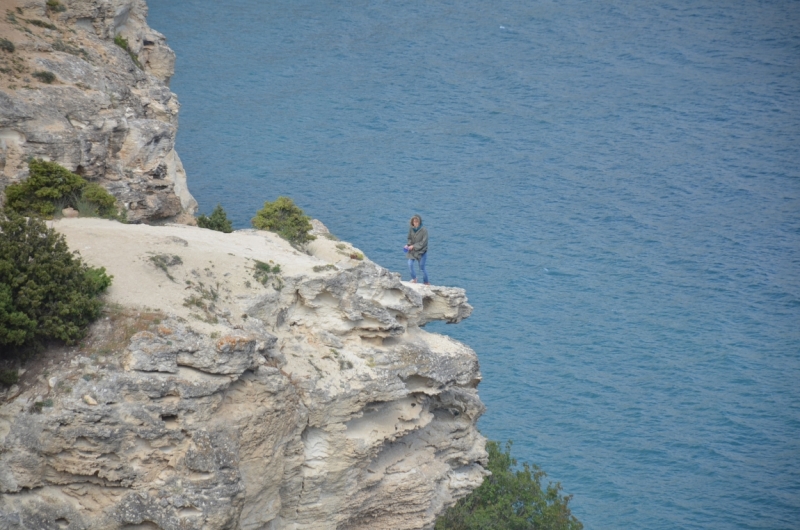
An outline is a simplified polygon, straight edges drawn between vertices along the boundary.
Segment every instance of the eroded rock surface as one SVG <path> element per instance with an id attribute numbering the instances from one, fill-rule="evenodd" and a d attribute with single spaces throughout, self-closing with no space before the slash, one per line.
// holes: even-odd
<path id="1" fill-rule="evenodd" d="M 457 323 L 472 312 L 462 289 L 411 284 L 368 260 L 350 259 L 351 245 L 339 254 L 341 242 L 320 238 L 308 256 L 272 234 L 250 230 L 226 234 L 185 226 L 134 226 L 93 219 L 65 219 L 54 224 L 89 263 L 106 266 L 115 278 L 109 294 L 109 313 L 94 326 L 90 339 L 24 376 L 26 382 L 8 394 L 0 412 L 0 528 L 83 528 L 404 529 L 431 528 L 441 510 L 479 485 L 485 474 L 484 440 L 474 425 L 484 409 L 475 389 L 481 377 L 475 352 L 453 339 L 425 331 L 423 325 L 436 319 Z M 272 272 L 260 276 L 258 262 L 269 264 Z"/>
<path id="2" fill-rule="evenodd" d="M 197 206 L 187 187 L 184 169 L 174 148 L 179 104 L 167 85 L 174 70 L 174 53 L 166 44 L 164 36 L 146 25 L 147 6 L 143 0 L 61 0 L 49 8 L 45 0 L 1 0 L 0 5 L 0 34 L 10 44 L 0 47 L 0 176 L 0 191 L 10 184 L 24 180 L 28 174 L 27 159 L 33 157 L 55 161 L 89 180 L 100 184 L 117 197 L 131 221 L 191 220 Z M 119 45 L 127 41 L 127 50 L 114 42 L 117 37 Z"/>

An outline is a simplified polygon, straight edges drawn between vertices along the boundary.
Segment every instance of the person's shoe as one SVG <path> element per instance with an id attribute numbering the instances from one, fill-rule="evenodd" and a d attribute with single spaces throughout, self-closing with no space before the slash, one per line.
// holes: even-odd
<path id="1" fill-rule="evenodd" d="M 424 282 L 424 286 L 425 285 L 429 286 L 431 284 L 428 282 Z"/>
<path id="2" fill-rule="evenodd" d="M 410 283 L 412 283 L 416 284 L 417 282 L 417 280 L 415 279 L 411 279 Z"/>

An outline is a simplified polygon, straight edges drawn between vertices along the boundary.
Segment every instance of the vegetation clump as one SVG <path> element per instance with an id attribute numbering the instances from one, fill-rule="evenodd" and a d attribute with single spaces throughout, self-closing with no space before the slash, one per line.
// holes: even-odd
<path id="1" fill-rule="evenodd" d="M 114 38 L 114 43 L 121 48 L 127 51 L 128 49 L 128 41 L 121 35 L 116 35 Z"/>
<path id="2" fill-rule="evenodd" d="M 112 277 L 106 274 L 105 268 L 93 268 L 83 263 L 79 256 L 70 252 L 64 237 L 35 217 L 25 218 L 17 214 L 2 212 L 0 216 L 0 351 L 13 357 L 41 346 L 50 341 L 60 341 L 71 345 L 83 337 L 87 326 L 100 315 L 102 304 L 98 297 L 111 283 Z"/>
<path id="3" fill-rule="evenodd" d="M 138 59 L 138 55 L 131 50 L 129 46 L 128 40 L 120 35 L 116 35 L 114 38 L 114 43 L 121 48 L 126 51 L 134 63 L 139 69 L 143 69 L 142 65 Z"/>
<path id="4" fill-rule="evenodd" d="M 258 229 L 273 231 L 294 245 L 301 245 L 313 240 L 315 236 L 308 234 L 313 229 L 309 218 L 289 197 L 279 197 L 275 202 L 265 202 L 263 208 L 257 212 L 255 217 L 251 221 L 253 226 Z"/>
<path id="5" fill-rule="evenodd" d="M 0 385 L 5 386 L 10 386 L 17 383 L 19 380 L 19 375 L 17 370 L 11 369 L 0 369 Z"/>
<path id="6" fill-rule="evenodd" d="M 105 218 L 119 219 L 120 215 L 116 207 L 116 198 L 101 186 L 95 183 L 87 183 L 82 190 L 81 196 L 76 202 L 76 209 L 83 214 L 81 211 L 81 203 L 85 203 L 90 207 L 96 208 L 96 215 Z M 90 217 L 95 215 L 86 215 Z"/>
<path id="7" fill-rule="evenodd" d="M 169 273 L 169 268 L 174 266 L 183 264 L 182 258 L 177 255 L 158 254 L 150 257 L 149 259 L 155 266 L 163 271 L 171 281 L 176 282 L 175 278 Z"/>
<path id="8" fill-rule="evenodd" d="M 489 441 L 486 448 L 489 454 L 488 469 L 493 474 L 485 479 L 482 485 L 445 512 L 436 522 L 435 530 L 581 530 L 584 526 L 571 513 L 568 504 L 572 497 L 561 495 L 561 485 L 549 483 L 544 490 L 540 481 L 547 475 L 536 466 L 524 462 L 520 469 L 516 460 L 510 456 L 511 442 L 507 442 L 504 451 L 497 442 Z"/>
<path id="9" fill-rule="evenodd" d="M 52 30 L 56 30 L 57 28 L 56 26 L 50 23 L 37 19 L 23 19 L 27 22 L 35 26 L 43 28 Z"/>
<path id="10" fill-rule="evenodd" d="M 216 287 L 212 286 L 206 287 L 204 283 L 199 281 L 195 284 L 194 282 L 187 280 L 187 289 L 192 288 L 196 294 L 190 294 L 184 301 L 183 306 L 190 308 L 196 308 L 202 311 L 204 315 L 192 314 L 192 316 L 206 322 L 213 324 L 217 323 L 218 319 L 215 302 L 219 299 L 219 293 L 220 287 L 218 281 Z"/>
<path id="11" fill-rule="evenodd" d="M 12 53 L 15 51 L 15 47 L 13 43 L 9 40 L 5 38 L 0 38 L 0 50 L 7 52 Z"/>
<path id="12" fill-rule="evenodd" d="M 48 10 L 57 13 L 66 11 L 66 7 L 57 0 L 47 0 L 46 4 Z"/>
<path id="13" fill-rule="evenodd" d="M 209 229 L 226 233 L 231 233 L 233 230 L 232 223 L 228 218 L 223 208 L 218 204 L 209 217 L 203 214 L 197 217 L 197 227 Z"/>
<path id="14" fill-rule="evenodd" d="M 90 57 L 87 51 L 80 47 L 73 46 L 64 42 L 64 41 L 60 39 L 56 39 L 52 45 L 54 51 L 62 52 L 81 57 L 89 62 Z M 76 82 L 76 86 L 78 85 Z"/>
<path id="15" fill-rule="evenodd" d="M 281 290 L 283 286 L 283 282 L 279 275 L 281 268 L 279 264 L 270 265 L 270 264 L 255 260 L 254 274 L 254 278 L 262 284 L 266 286 L 269 281 L 273 279 L 272 286 L 277 290 Z"/>
<path id="16" fill-rule="evenodd" d="M 124 213 L 119 211 L 116 206 L 116 199 L 102 187 L 94 183 L 89 183 L 81 177 L 56 163 L 32 158 L 29 162 L 29 178 L 23 182 L 9 185 L 5 190 L 6 196 L 6 206 L 8 210 L 23 215 L 33 215 L 51 218 L 63 208 L 68 206 L 73 207 L 85 216 L 97 216 L 124 221 Z"/>
<path id="17" fill-rule="evenodd" d="M 44 71 L 37 71 L 30 74 L 35 77 L 44 83 L 49 84 L 53 83 L 56 79 L 56 76 L 52 72 Z"/>

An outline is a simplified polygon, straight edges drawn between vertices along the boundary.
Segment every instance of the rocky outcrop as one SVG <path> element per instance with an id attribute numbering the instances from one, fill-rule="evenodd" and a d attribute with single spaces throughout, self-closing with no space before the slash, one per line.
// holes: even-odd
<path id="1" fill-rule="evenodd" d="M 425 324 L 435 320 L 457 323 L 471 314 L 463 289 L 409 284 L 365 258 L 349 244 L 320 236 L 310 247 L 313 256 L 298 251 L 273 234 L 250 230 L 227 234 L 186 226 L 127 225 L 94 219 L 64 219 L 54 224 L 91 264 L 105 266 L 114 277 L 107 313 L 80 347 L 50 353 L 31 366 L 0 408 L 0 528 L 120 529 L 125 528 L 203 529 L 406 529 L 431 528 L 441 510 L 479 485 L 486 473 L 484 443 L 474 424 L 484 409 L 476 390 L 480 377 L 477 356 L 470 348 L 448 337 L 424 331 Z"/>
<path id="2" fill-rule="evenodd" d="M 79 346 L 52 349 L 27 365 L 20 383 L 0 394 L 0 529 L 405 529 L 432 528 L 437 514 L 480 484 L 485 474 L 484 440 L 474 425 L 484 409 L 475 390 L 481 378 L 476 353 L 453 339 L 424 331 L 431 321 L 460 322 L 472 312 L 463 289 L 407 284 L 314 222 L 317 239 L 302 253 L 271 233 L 251 230 L 225 234 L 183 225 L 152 226 L 67 217 L 54 224 L 91 265 L 106 267 L 114 277 L 105 314 Z M 0 189 L 26 178 L 28 157 L 54 160 L 114 193 L 132 221 L 190 220 L 196 206 L 174 145 L 179 105 L 168 86 L 175 60 L 162 35 L 147 27 L 144 0 L 0 0 Z"/>
<path id="3" fill-rule="evenodd" d="M 168 84 L 174 69 L 174 54 L 166 44 L 164 36 L 146 25 L 147 6 L 143 0 L 61 0 L 49 6 L 45 0 L 3 0 L 0 33 L 5 40 L 0 49 L 0 170 L 0 190 L 27 177 L 27 158 L 36 157 L 57 162 L 91 181 L 99 183 L 111 192 L 125 208 L 130 221 L 190 220 L 197 206 L 186 185 L 186 177 L 180 159 L 174 149 L 179 105 Z"/>

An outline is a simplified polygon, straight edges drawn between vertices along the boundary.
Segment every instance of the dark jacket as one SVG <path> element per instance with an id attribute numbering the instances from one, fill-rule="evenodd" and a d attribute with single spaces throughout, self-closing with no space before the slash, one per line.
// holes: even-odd
<path id="1" fill-rule="evenodd" d="M 427 230 L 424 226 L 420 225 L 419 229 L 415 232 L 412 226 L 409 228 L 408 237 L 408 245 L 412 245 L 415 247 L 407 253 L 408 259 L 412 259 L 419 260 L 424 253 L 427 252 L 428 242 L 428 234 Z"/>

